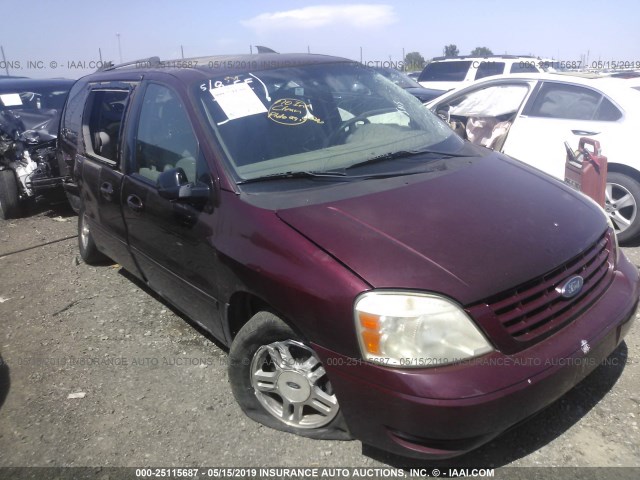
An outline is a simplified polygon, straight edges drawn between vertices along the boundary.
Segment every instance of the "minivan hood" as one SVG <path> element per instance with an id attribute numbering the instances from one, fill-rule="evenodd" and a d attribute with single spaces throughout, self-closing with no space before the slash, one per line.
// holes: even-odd
<path id="1" fill-rule="evenodd" d="M 276 213 L 282 220 L 332 255 L 375 288 L 414 289 L 441 293 L 468 305 L 524 283 L 550 271 L 577 255 L 597 240 L 607 227 L 606 219 L 596 206 L 554 179 L 500 154 L 491 154 L 462 168 L 435 177 L 427 174 L 402 177 L 407 180 L 393 189 L 375 190 L 375 183 L 382 180 L 369 180 L 372 192 L 328 202 L 280 210 Z"/>

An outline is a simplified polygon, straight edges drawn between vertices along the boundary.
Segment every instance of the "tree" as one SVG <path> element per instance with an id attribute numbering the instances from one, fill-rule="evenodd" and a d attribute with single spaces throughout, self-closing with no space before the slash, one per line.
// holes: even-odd
<path id="1" fill-rule="evenodd" d="M 455 57 L 459 55 L 459 51 L 456 45 L 454 44 L 449 44 L 451 45 L 446 45 L 444 48 L 444 56 L 447 57 Z"/>
<path id="2" fill-rule="evenodd" d="M 476 47 L 475 49 L 471 51 L 471 56 L 482 57 L 490 56 L 494 54 L 493 53 L 489 48 L 485 47 Z"/>
<path id="3" fill-rule="evenodd" d="M 423 56 L 418 52 L 410 52 L 406 54 L 404 61 L 405 70 L 410 71 L 422 70 L 425 64 L 425 60 Z"/>

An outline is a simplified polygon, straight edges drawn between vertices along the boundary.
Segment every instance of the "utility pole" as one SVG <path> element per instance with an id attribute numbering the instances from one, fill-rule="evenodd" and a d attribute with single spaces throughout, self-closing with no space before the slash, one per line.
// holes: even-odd
<path id="1" fill-rule="evenodd" d="M 2 59 L 5 66 L 5 68 L 7 76 L 10 76 L 9 71 L 8 64 L 6 61 L 6 59 L 4 51 L 3 46 L 0 46 L 0 50 L 2 54 Z"/>
<path id="2" fill-rule="evenodd" d="M 183 60 L 184 58 L 184 52 L 182 44 L 181 46 L 181 54 Z"/>
<path id="3" fill-rule="evenodd" d="M 120 34 L 121 33 L 116 33 L 117 38 L 118 42 L 118 46 L 120 63 L 123 63 L 121 47 Z"/>

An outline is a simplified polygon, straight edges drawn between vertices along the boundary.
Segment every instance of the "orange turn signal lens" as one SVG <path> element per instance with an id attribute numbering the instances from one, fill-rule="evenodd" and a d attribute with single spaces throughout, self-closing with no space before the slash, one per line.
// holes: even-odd
<path id="1" fill-rule="evenodd" d="M 366 349 L 368 353 L 378 355 L 380 354 L 380 333 L 366 330 L 361 333 L 363 342 Z"/>
<path id="2" fill-rule="evenodd" d="M 365 329 L 377 331 L 379 330 L 379 316 L 363 312 L 359 312 L 360 325 Z"/>

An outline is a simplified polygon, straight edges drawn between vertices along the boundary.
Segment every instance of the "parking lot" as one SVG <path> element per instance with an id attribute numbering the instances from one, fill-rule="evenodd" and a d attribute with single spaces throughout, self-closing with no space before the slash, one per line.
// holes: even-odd
<path id="1" fill-rule="evenodd" d="M 357 467 L 362 466 L 418 466 L 427 464 L 390 457 L 355 442 L 315 441 L 268 429 L 246 418 L 234 400 L 226 377 L 227 353 L 115 264 L 91 267 L 79 261 L 76 238 L 77 218 L 65 205 L 37 207 L 27 218 L 0 222 L 0 452 L 0 466 L 277 466 Z M 447 463 L 461 467 L 640 466 L 640 354 L 640 325 L 636 323 L 624 342 L 604 364 L 574 390 L 533 419 L 465 457 Z M 623 249 L 636 265 L 640 265 L 640 247 Z"/>

